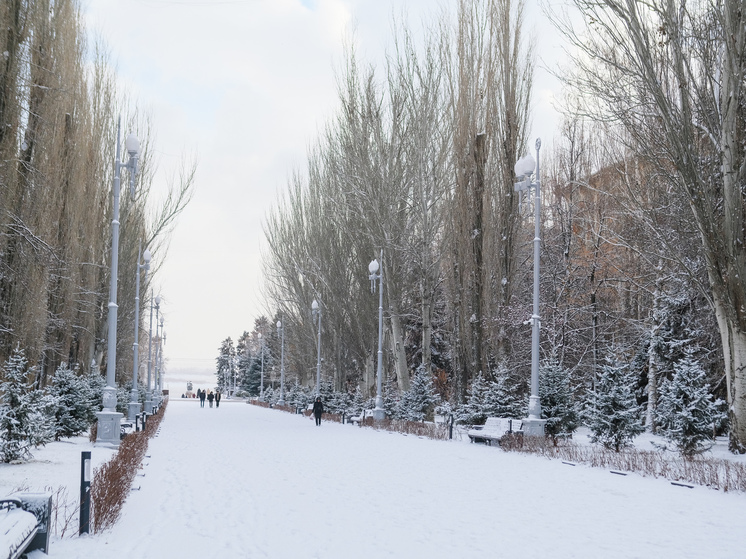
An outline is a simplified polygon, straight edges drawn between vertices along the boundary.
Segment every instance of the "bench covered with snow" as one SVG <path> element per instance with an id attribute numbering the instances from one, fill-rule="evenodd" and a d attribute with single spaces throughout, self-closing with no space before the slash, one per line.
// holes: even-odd
<path id="1" fill-rule="evenodd" d="M 471 442 L 478 442 L 482 441 L 491 445 L 492 441 L 500 441 L 505 435 L 512 434 L 522 434 L 522 419 L 500 418 L 489 417 L 486 421 L 484 425 L 479 428 L 475 427 L 467 432 Z"/>
<path id="2" fill-rule="evenodd" d="M 50 532 L 49 525 L 51 510 L 51 493 L 20 493 L 4 499 L 0 499 L 0 558 L 16 559 L 31 551 L 40 550 L 46 553 L 48 549 Z"/>
<path id="3" fill-rule="evenodd" d="M 0 503 L 0 555 L 4 558 L 16 559 L 24 553 L 38 531 L 37 520 L 33 514 L 23 510 L 21 501 L 17 499 L 2 499 Z"/>

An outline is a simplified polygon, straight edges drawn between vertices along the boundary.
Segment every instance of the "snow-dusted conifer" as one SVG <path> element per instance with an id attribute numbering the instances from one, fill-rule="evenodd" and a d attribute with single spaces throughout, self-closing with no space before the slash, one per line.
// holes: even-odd
<path id="1" fill-rule="evenodd" d="M 65 437 L 75 436 L 87 431 L 95 416 L 95 406 L 93 398 L 93 391 L 86 380 L 68 367 L 66 363 L 62 363 L 57 369 L 52 380 L 51 393 L 56 399 L 55 420 L 55 440 Z"/>
<path id="2" fill-rule="evenodd" d="M 486 412 L 485 397 L 488 386 L 488 383 L 481 372 L 473 380 L 467 391 L 467 399 L 466 403 L 458 407 L 455 413 L 455 421 L 460 423 L 469 424 L 484 424 L 488 416 Z"/>
<path id="3" fill-rule="evenodd" d="M 568 435 L 575 431 L 579 424 L 579 415 L 573 399 L 573 395 L 570 383 L 570 372 L 557 362 L 556 358 L 553 357 L 541 364 L 539 371 L 540 380 L 539 385 L 539 392 L 541 404 L 542 418 L 547 420 L 545 427 L 545 433 L 554 439 L 559 435 Z"/>
<path id="4" fill-rule="evenodd" d="M 235 350 L 232 339 L 228 336 L 221 344 L 218 357 L 216 359 L 216 366 L 217 388 L 221 393 L 226 394 L 233 386 L 233 382 L 235 371 Z"/>
<path id="5" fill-rule="evenodd" d="M 525 415 L 525 406 L 522 399 L 518 396 L 519 391 L 518 386 L 513 382 L 511 382 L 507 369 L 504 365 L 500 365 L 494 374 L 495 380 L 486 383 L 483 398 L 483 411 L 486 417 L 520 418 Z"/>
<path id="6" fill-rule="evenodd" d="M 291 406 L 298 406 L 305 409 L 311 399 L 311 393 L 296 381 L 291 386 L 285 397 L 287 404 Z"/>
<path id="7" fill-rule="evenodd" d="M 673 378 L 664 380 L 660 387 L 658 403 L 656 411 L 656 422 L 659 428 L 659 433 L 674 444 L 684 457 L 689 458 L 710 448 L 707 443 L 713 439 L 715 427 L 725 421 L 724 402 L 714 398 L 706 381 L 706 374 L 690 351 L 683 358 L 674 364 Z"/>
<path id="8" fill-rule="evenodd" d="M 270 386 L 265 387 L 262 401 L 272 404 L 276 403 L 279 397 L 279 390 L 276 394 L 276 391 Z"/>
<path id="9" fill-rule="evenodd" d="M 369 399 L 365 398 L 358 384 L 352 396 L 348 411 L 352 415 L 360 415 L 365 408 L 366 410 L 369 405 Z"/>
<path id="10" fill-rule="evenodd" d="M 438 403 L 440 399 L 435 387 L 431 374 L 421 365 L 416 371 L 411 381 L 409 390 L 403 393 L 399 405 L 399 414 L 402 419 L 413 421 L 423 421 L 426 419 L 432 419 L 434 407 Z"/>
<path id="11" fill-rule="evenodd" d="M 0 385 L 0 459 L 4 462 L 22 461 L 31 458 L 30 447 L 44 442 L 45 433 L 39 433 L 46 430 L 44 424 L 40 427 L 34 422 L 40 420 L 33 408 L 33 400 L 30 396 L 32 389 L 28 382 L 29 371 L 24 352 L 17 346 L 4 364 L 1 376 L 5 379 Z"/>
<path id="12" fill-rule="evenodd" d="M 636 400 L 634 390 L 636 379 L 634 374 L 628 365 L 620 363 L 615 357 L 609 356 L 606 364 L 602 366 L 595 390 L 591 392 L 587 413 L 588 425 L 592 433 L 591 442 L 599 442 L 608 448 L 612 448 L 617 452 L 622 448 L 629 445 L 630 441 L 644 431 L 644 427 L 640 420 L 641 409 Z"/>
<path id="13" fill-rule="evenodd" d="M 383 402 L 383 408 L 388 419 L 401 419 L 399 404 L 401 399 L 396 382 L 392 380 L 389 380 L 384 383 L 382 396 Z"/>

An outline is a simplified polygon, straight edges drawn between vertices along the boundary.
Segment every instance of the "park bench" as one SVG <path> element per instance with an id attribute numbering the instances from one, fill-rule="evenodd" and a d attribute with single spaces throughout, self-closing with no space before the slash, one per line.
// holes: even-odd
<path id="1" fill-rule="evenodd" d="M 491 417 L 486 420 L 484 426 L 471 428 L 467 433 L 471 442 L 484 442 L 490 445 L 494 441 L 500 443 L 500 440 L 507 435 L 515 434 L 519 436 L 523 434 L 522 427 L 522 420 L 518 419 L 504 418 L 495 418 Z"/>
<path id="2" fill-rule="evenodd" d="M 51 493 L 20 493 L 0 500 L 0 558 L 17 559 L 26 553 L 36 550 L 41 550 L 47 554 L 49 543 L 49 525 L 51 510 Z"/>

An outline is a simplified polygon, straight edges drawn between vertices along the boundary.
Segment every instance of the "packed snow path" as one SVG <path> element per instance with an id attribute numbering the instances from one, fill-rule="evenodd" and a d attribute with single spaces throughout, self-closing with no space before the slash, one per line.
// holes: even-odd
<path id="1" fill-rule="evenodd" d="M 746 529 L 746 496 L 672 486 L 668 482 L 631 475 L 624 477 L 600 470 L 506 452 L 485 445 L 436 441 L 326 422 L 317 428 L 312 420 L 300 416 L 224 400 L 219 408 L 200 408 L 198 402 L 172 399 L 158 436 L 151 441 L 144 477 L 136 478 L 141 490 L 133 491 L 124 508 L 123 517 L 112 530 L 101 535 L 57 541 L 51 547 L 51 557 L 105 557 L 109 559 L 173 558 L 363 558 L 579 558 L 743 557 Z"/>

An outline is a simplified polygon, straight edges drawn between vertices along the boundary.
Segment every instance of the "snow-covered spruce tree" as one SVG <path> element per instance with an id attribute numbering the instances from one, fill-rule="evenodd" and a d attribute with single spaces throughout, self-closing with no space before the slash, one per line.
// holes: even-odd
<path id="1" fill-rule="evenodd" d="M 216 368 L 217 388 L 222 394 L 227 394 L 228 388 L 232 388 L 235 369 L 235 350 L 232 339 L 228 336 L 221 344 L 218 357 L 216 359 Z"/>
<path id="2" fill-rule="evenodd" d="M 370 400 L 365 398 L 361 390 L 359 384 L 352 395 L 351 400 L 348 411 L 349 414 L 354 415 L 360 415 L 364 409 L 368 409 L 370 406 Z"/>
<path id="3" fill-rule="evenodd" d="M 105 379 L 101 374 L 97 366 L 93 365 L 90 371 L 84 378 L 87 385 L 90 390 L 91 396 L 94 403 L 93 415 L 91 421 L 95 421 L 95 413 L 103 409 L 103 405 L 102 401 L 103 397 L 103 389 L 106 383 Z"/>
<path id="4" fill-rule="evenodd" d="M 279 397 L 279 391 L 275 394 L 275 390 L 270 386 L 265 387 L 262 401 L 272 404 L 276 403 Z"/>
<path id="5" fill-rule="evenodd" d="M 467 391 L 467 399 L 465 403 L 457 408 L 455 412 L 455 421 L 459 423 L 475 425 L 484 424 L 488 416 L 486 410 L 485 398 L 488 386 L 488 383 L 481 372 L 473 380 Z"/>
<path id="6" fill-rule="evenodd" d="M 17 461 L 23 461 L 31 458 L 30 447 L 48 442 L 48 425 L 34 408 L 34 402 L 38 403 L 38 397 L 31 397 L 33 391 L 28 381 L 30 372 L 24 352 L 17 346 L 4 364 L 0 376 L 4 379 L 0 386 L 0 460 L 7 463 Z"/>
<path id="7" fill-rule="evenodd" d="M 297 379 L 291 386 L 285 397 L 288 406 L 299 406 L 305 409 L 311 399 L 312 396 L 308 389 L 299 384 Z"/>
<path id="8" fill-rule="evenodd" d="M 387 419 L 401 419 L 400 405 L 401 397 L 397 387 L 397 383 L 391 380 L 387 380 L 383 385 L 382 390 L 383 408 Z"/>
<path id="9" fill-rule="evenodd" d="M 659 433 L 674 444 L 684 457 L 690 458 L 711 448 L 707 443 L 713 440 L 715 428 L 726 420 L 725 403 L 721 400 L 715 400 L 710 392 L 710 386 L 706 382 L 706 374 L 690 351 L 683 358 L 674 364 L 674 373 L 672 379 L 667 379 L 660 385 L 658 404 L 656 411 L 656 422 L 659 428 Z"/>
<path id="10" fill-rule="evenodd" d="M 71 437 L 84 433 L 95 419 L 96 405 L 93 396 L 93 390 L 89 385 L 86 378 L 80 376 L 68 367 L 66 363 L 62 363 L 57 369 L 52 380 L 51 393 L 56 399 L 55 420 L 55 441 L 65 437 Z"/>
<path id="11" fill-rule="evenodd" d="M 516 383 L 511 381 L 508 371 L 505 365 L 500 365 L 494 373 L 495 380 L 486 383 L 483 399 L 484 406 L 483 411 L 486 417 L 520 418 L 526 416 L 526 406 L 523 400 L 519 395 L 519 387 Z"/>
<path id="12" fill-rule="evenodd" d="M 251 396 L 255 396 L 259 395 L 261 387 L 261 353 L 250 357 L 248 368 L 240 369 L 243 365 L 240 356 L 238 360 L 240 384 L 242 390 Z M 266 366 L 265 368 L 265 375 L 266 373 Z M 265 377 L 265 384 L 267 380 Z"/>
<path id="13" fill-rule="evenodd" d="M 570 383 L 570 372 L 557 362 L 556 358 L 552 357 L 541 364 L 539 371 L 540 380 L 539 385 L 539 392 L 541 404 L 542 418 L 547 420 L 544 432 L 554 440 L 561 435 L 570 435 L 576 430 L 579 424 L 579 416 L 577 408 L 573 400 L 573 395 Z"/>
<path id="14" fill-rule="evenodd" d="M 595 391 L 590 392 L 587 413 L 588 426 L 592 433 L 591 441 L 595 443 L 599 442 L 607 448 L 612 448 L 618 452 L 624 447 L 629 445 L 631 440 L 643 432 L 645 428 L 640 419 L 641 408 L 637 403 L 634 391 L 636 380 L 634 373 L 627 364 L 621 364 L 614 356 L 608 356 L 606 365 L 602 365 Z"/>
<path id="15" fill-rule="evenodd" d="M 421 365 L 416 371 L 410 382 L 410 390 L 403 392 L 399 405 L 399 413 L 401 418 L 410 421 L 421 421 L 433 419 L 433 412 L 440 399 L 435 387 L 431 374 Z"/>

